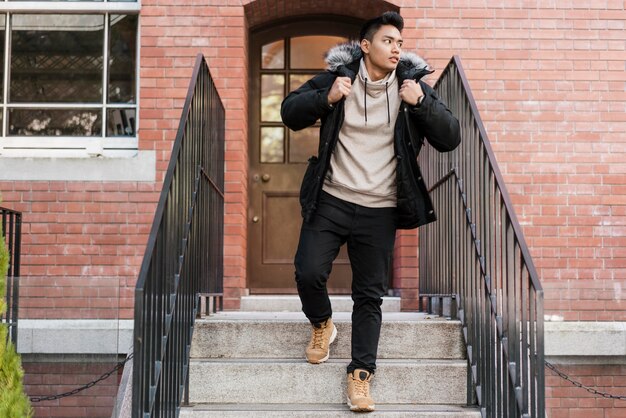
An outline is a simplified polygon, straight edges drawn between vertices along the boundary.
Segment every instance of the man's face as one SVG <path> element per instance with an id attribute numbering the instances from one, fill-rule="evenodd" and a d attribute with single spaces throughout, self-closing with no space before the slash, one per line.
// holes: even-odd
<path id="1" fill-rule="evenodd" d="M 371 42 L 366 39 L 361 41 L 361 46 L 363 51 L 369 59 L 371 66 L 379 72 L 389 73 L 395 69 L 399 61 L 403 41 L 400 33 L 397 28 L 391 25 L 383 25 L 374 35 Z"/>

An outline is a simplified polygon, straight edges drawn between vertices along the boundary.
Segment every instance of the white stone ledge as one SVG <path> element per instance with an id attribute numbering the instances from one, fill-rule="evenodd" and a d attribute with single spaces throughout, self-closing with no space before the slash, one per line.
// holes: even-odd
<path id="1" fill-rule="evenodd" d="M 25 354 L 126 354 L 131 346 L 133 338 L 133 320 L 37 320 L 19 319 L 18 324 L 18 340 L 17 347 L 19 352 Z"/>
<path id="2" fill-rule="evenodd" d="M 133 320 L 37 320 L 21 319 L 18 323 L 18 349 L 20 353 L 47 354 L 126 354 L 132 345 L 133 331 Z M 545 321 L 545 356 L 549 361 L 556 360 L 571 363 L 626 363 L 626 322 L 553 322 Z"/>
<path id="3" fill-rule="evenodd" d="M 0 157 L 0 181 L 143 181 L 154 182 L 156 177 L 156 152 L 151 150 L 138 152 L 134 157 L 126 158 L 35 158 L 13 157 Z"/>
<path id="4" fill-rule="evenodd" d="M 545 351 L 545 357 L 559 357 L 572 362 L 577 358 L 588 357 L 597 361 L 601 358 L 621 358 L 626 364 L 626 322 L 573 322 L 569 321 L 559 322 L 552 322 L 544 321 Z"/>

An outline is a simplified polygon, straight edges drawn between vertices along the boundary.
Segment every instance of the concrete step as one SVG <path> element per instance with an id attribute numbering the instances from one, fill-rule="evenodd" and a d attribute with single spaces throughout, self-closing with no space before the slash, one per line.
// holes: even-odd
<path id="1" fill-rule="evenodd" d="M 191 350 L 191 358 L 281 358 L 304 359 L 304 349 L 310 340 L 311 331 L 309 323 L 303 313 L 229 312 L 222 312 L 208 318 L 196 321 Z M 379 345 L 378 358 L 385 359 L 419 358 L 426 359 L 465 359 L 465 348 L 463 343 L 460 322 L 421 313 L 399 313 L 383 313 L 383 320 Z M 337 339 L 331 346 L 331 358 L 350 358 L 351 325 L 349 313 L 335 313 L 333 317 L 338 331 Z"/>
<path id="2" fill-rule="evenodd" d="M 252 296 L 243 296 L 241 299 L 241 311 L 290 312 L 301 312 L 302 306 L 298 295 L 254 295 Z M 353 303 L 350 296 L 344 296 L 334 295 L 330 297 L 333 312 L 352 312 Z M 400 312 L 401 308 L 401 301 L 399 297 L 384 296 L 382 307 L 383 312 Z"/>
<path id="3" fill-rule="evenodd" d="M 304 314 L 295 312 L 221 312 L 210 317 L 196 321 L 191 350 L 191 358 L 216 358 L 233 357 L 256 358 L 303 358 L 305 348 L 311 337 L 311 328 Z M 404 358 L 459 359 L 465 358 L 465 349 L 462 338 L 460 322 L 420 313 L 398 312 L 384 312 L 377 358 Z M 337 327 L 337 338 L 331 346 L 331 358 L 350 358 L 350 344 L 352 329 L 349 313 L 341 312 L 333 315 L 333 320 Z"/>
<path id="4" fill-rule="evenodd" d="M 345 402 L 346 384 L 346 367 L 349 361 L 332 359 L 325 363 L 317 365 L 308 364 L 304 360 L 284 359 L 261 360 L 257 359 L 210 359 L 199 360 L 191 360 L 190 369 L 190 400 L 191 404 L 206 403 L 256 404 L 254 403 L 275 404 L 309 403 L 314 404 L 340 404 Z M 377 371 L 371 386 L 371 392 L 374 400 L 379 404 L 431 404 L 464 405 L 466 401 L 466 387 L 467 365 L 465 360 L 378 360 Z"/>
<path id="5" fill-rule="evenodd" d="M 355 416 L 345 404 L 241 404 L 237 405 L 227 404 L 217 404 L 213 405 L 201 404 L 191 407 L 185 407 L 181 409 L 180 417 L 193 418 L 260 418 L 330 418 L 351 417 Z M 437 405 L 377 404 L 375 412 L 366 414 L 367 417 L 402 418 L 481 418 L 480 413 L 477 408 L 472 407 Z"/>

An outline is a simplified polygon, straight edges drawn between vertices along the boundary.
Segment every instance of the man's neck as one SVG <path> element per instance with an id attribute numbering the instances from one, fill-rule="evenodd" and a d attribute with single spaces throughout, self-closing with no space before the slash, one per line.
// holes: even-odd
<path id="1" fill-rule="evenodd" d="M 389 73 L 373 65 L 367 57 L 364 58 L 365 67 L 370 77 L 370 81 L 374 81 L 372 82 L 378 81 L 386 77 Z"/>

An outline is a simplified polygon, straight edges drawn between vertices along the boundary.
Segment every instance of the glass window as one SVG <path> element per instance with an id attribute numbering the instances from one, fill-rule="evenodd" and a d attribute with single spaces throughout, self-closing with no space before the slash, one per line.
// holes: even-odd
<path id="1" fill-rule="evenodd" d="M 297 89 L 310 79 L 314 77 L 316 75 L 314 74 L 294 74 L 290 75 L 290 82 L 289 91 L 292 91 Z"/>
<path id="2" fill-rule="evenodd" d="M 9 101 L 14 103 L 19 102 L 48 103 L 54 102 L 75 103 L 102 102 L 102 86 L 104 27 L 104 15 L 80 15 L 12 15 L 11 58 L 11 76 Z"/>
<path id="3" fill-rule="evenodd" d="M 291 38 L 290 43 L 290 49 L 291 53 L 290 60 L 290 67 L 296 69 L 325 69 L 324 55 L 332 46 L 345 41 L 345 37 L 331 36 L 303 36 Z"/>
<path id="4" fill-rule="evenodd" d="M 261 130 L 261 163 L 282 163 L 284 159 L 284 129 L 281 127 L 263 127 Z"/>
<path id="5" fill-rule="evenodd" d="M 263 69 L 280 69 L 284 68 L 284 40 L 280 40 L 275 42 L 267 44 L 262 46 L 262 65 L 261 63 Z"/>
<path id="6" fill-rule="evenodd" d="M 112 15 L 110 19 L 109 50 L 109 103 L 136 103 L 136 98 L 136 42 L 137 25 L 138 17 L 135 15 Z"/>
<path id="7" fill-rule="evenodd" d="M 33 142 L 32 146 L 28 145 L 28 137 L 65 137 L 50 142 L 46 149 L 65 149 L 75 141 L 76 149 L 86 149 L 86 143 L 93 144 L 94 138 L 100 137 L 105 145 L 106 137 L 117 138 L 112 153 L 124 149 L 133 150 L 137 148 L 137 58 L 137 33 L 139 16 L 133 12 L 129 14 L 99 12 L 69 13 L 53 13 L 42 9 L 41 13 L 0 13 L 0 59 L 7 55 L 9 76 L 4 86 L 4 67 L 0 65 L 0 156 L 15 150 L 2 149 L 2 138 L 10 137 L 24 137 L 11 143 L 24 143 L 23 149 L 38 147 L 41 142 Z M 4 50 L 6 36 L 9 36 L 9 50 Z M 7 103 L 2 102 L 3 94 L 7 94 Z M 6 120 L 1 120 L 6 111 Z"/>
<path id="8" fill-rule="evenodd" d="M 6 21 L 6 15 L 0 13 L 0 79 L 4 81 L 4 56 L 5 50 L 4 52 L 5 47 Z M 0 102 L 4 102 L 4 83 L 0 81 Z"/>
<path id="9" fill-rule="evenodd" d="M 8 116 L 9 122 L 9 135 L 28 136 L 100 136 L 102 132 L 101 109 L 19 109 L 10 109 Z"/>
<path id="10" fill-rule="evenodd" d="M 280 115 L 280 105 L 286 93 L 295 90 L 325 68 L 324 57 L 325 52 L 336 44 L 347 41 L 347 38 L 339 36 L 315 35 L 309 36 L 290 37 L 267 43 L 261 47 L 262 51 L 260 70 L 260 107 L 259 111 L 261 132 L 260 145 L 260 163 L 271 163 L 304 164 L 313 155 L 317 155 L 317 151 L 320 125 L 319 121 L 309 128 L 298 131 L 284 130 Z"/>
<path id="11" fill-rule="evenodd" d="M 121 109 L 109 109 L 107 115 L 107 136 L 136 136 L 136 110 L 133 108 L 127 108 Z"/>
<path id="12" fill-rule="evenodd" d="M 284 94 L 284 75 L 262 75 L 261 82 L 261 121 L 281 122 L 280 109 Z"/>

